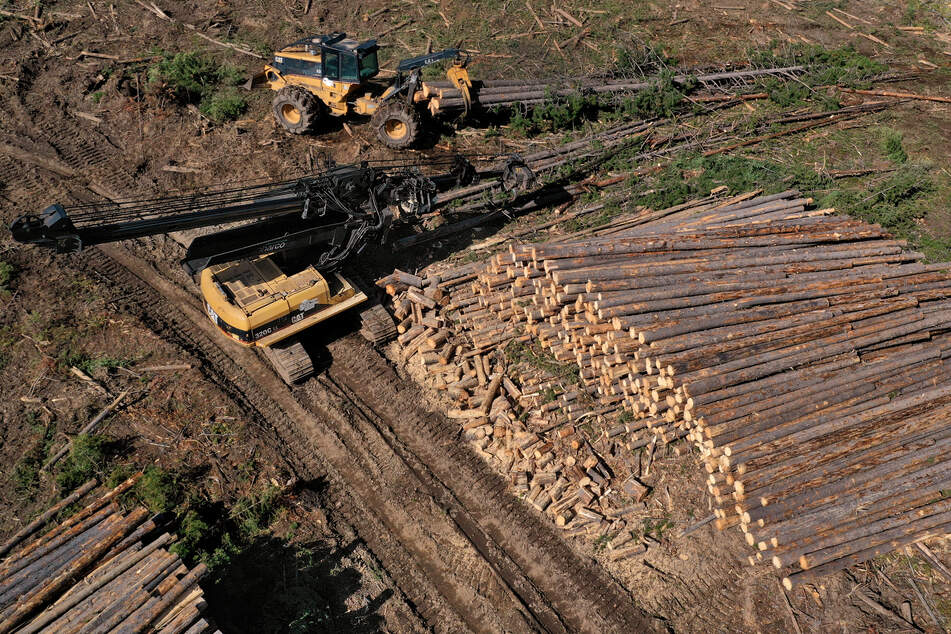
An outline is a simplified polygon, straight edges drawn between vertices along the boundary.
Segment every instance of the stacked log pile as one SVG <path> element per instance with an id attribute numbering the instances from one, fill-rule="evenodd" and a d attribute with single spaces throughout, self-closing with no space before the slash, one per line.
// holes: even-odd
<path id="1" fill-rule="evenodd" d="M 142 506 L 125 513 L 119 507 L 120 496 L 131 488 L 139 477 L 134 476 L 42 535 L 16 548 L 61 511 L 96 487 L 92 480 L 21 531 L 2 548 L 3 552 L 13 551 L 0 565 L 0 632 L 34 633 L 127 631 L 131 632 L 194 633 L 212 631 L 202 612 L 206 606 L 198 581 L 207 570 L 203 564 L 189 570 L 176 555 L 165 550 L 174 538 L 162 529 L 162 517 L 151 517 Z"/>
<path id="2" fill-rule="evenodd" d="M 620 78 L 581 78 L 559 81 L 547 80 L 485 80 L 473 81 L 470 91 L 473 104 L 481 107 L 510 106 L 515 104 L 534 105 L 556 98 L 579 94 L 590 95 L 635 93 L 650 88 L 653 84 L 642 79 Z M 676 75 L 671 79 L 677 85 L 698 84 L 709 89 L 729 87 L 734 90 L 738 87 L 756 86 L 752 82 L 765 77 L 788 77 L 802 74 L 806 69 L 803 65 L 779 68 L 765 69 L 753 69 L 692 75 Z M 466 108 L 462 93 L 448 81 L 423 82 L 421 90 L 414 95 L 416 102 L 427 102 L 427 106 L 432 114 Z"/>
<path id="3" fill-rule="evenodd" d="M 725 201 L 705 200 L 658 212 L 642 212 L 552 243 L 515 246 L 486 263 L 386 280 L 404 331 L 401 342 L 406 360 L 424 365 L 433 382 L 461 404 L 449 414 L 460 419 L 466 437 L 513 479 L 513 487 L 571 531 L 602 535 L 615 528 L 610 510 L 637 500 L 643 466 L 633 465 L 632 449 L 685 437 L 699 450 L 707 471 L 719 529 L 738 525 L 755 551 L 750 562 L 765 561 L 781 569 L 787 588 L 951 528 L 951 376 L 946 362 L 951 353 L 951 275 L 948 264 L 928 265 L 877 226 L 814 209 L 794 191 L 770 196 L 745 195 Z"/>

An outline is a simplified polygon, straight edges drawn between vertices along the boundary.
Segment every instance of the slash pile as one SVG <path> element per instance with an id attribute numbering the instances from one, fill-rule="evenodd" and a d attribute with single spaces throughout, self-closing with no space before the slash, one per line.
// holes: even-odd
<path id="1" fill-rule="evenodd" d="M 32 633 L 133 631 L 137 632 L 196 633 L 212 630 L 201 614 L 206 604 L 197 582 L 207 570 L 202 563 L 190 571 L 176 555 L 165 549 L 174 538 L 161 530 L 161 517 L 148 518 L 148 511 L 141 506 L 125 514 L 118 506 L 118 498 L 132 487 L 139 476 L 134 476 L 39 537 L 22 546 L 0 564 L 0 632 Z M 0 552 L 7 552 L 41 528 L 58 513 L 96 487 L 96 481 L 90 481 L 29 525 L 1 548 Z"/>
<path id="2" fill-rule="evenodd" d="M 436 272 L 414 279 L 398 274 L 387 280 L 401 324 L 404 356 L 421 361 L 440 388 L 466 406 L 449 412 L 464 421 L 465 436 L 502 469 L 537 508 L 551 513 L 570 530 L 600 534 L 616 528 L 606 507 L 644 497 L 630 453 L 648 443 L 685 437 L 697 447 L 707 470 L 719 529 L 738 525 L 755 551 L 750 562 L 767 561 L 781 569 L 787 588 L 951 528 L 951 377 L 946 360 L 951 354 L 951 275 L 948 264 L 927 264 L 877 226 L 814 209 L 794 191 L 768 196 L 745 195 L 722 201 L 708 199 L 657 212 L 646 211 L 548 243 L 516 246 L 484 263 Z"/>

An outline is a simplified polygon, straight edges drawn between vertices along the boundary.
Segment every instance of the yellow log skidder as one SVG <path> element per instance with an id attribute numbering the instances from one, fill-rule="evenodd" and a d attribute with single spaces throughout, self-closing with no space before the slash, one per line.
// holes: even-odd
<path id="1" fill-rule="evenodd" d="M 446 75 L 454 87 L 459 89 L 468 105 L 471 83 L 467 69 L 470 54 L 460 49 L 448 49 L 400 61 L 397 66 L 395 80 L 388 86 L 370 82 L 379 73 L 377 40 L 358 41 L 348 38 L 345 33 L 335 33 L 328 35 L 317 35 L 299 40 L 277 51 L 262 73 L 247 83 L 246 88 L 265 82 L 277 93 L 273 101 L 273 113 L 278 123 L 292 134 L 312 133 L 326 116 L 345 116 L 351 113 L 369 116 L 380 141 L 389 147 L 399 149 L 409 147 L 417 140 L 420 130 L 420 120 L 416 102 L 423 68 L 444 61 L 452 61 Z"/>

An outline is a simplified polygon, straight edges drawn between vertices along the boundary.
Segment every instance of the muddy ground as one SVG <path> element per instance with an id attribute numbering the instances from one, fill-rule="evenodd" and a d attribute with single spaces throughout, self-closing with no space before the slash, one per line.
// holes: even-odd
<path id="1" fill-rule="evenodd" d="M 132 468 L 157 467 L 162 485 L 139 496 L 154 508 L 177 511 L 182 527 L 190 509 L 205 527 L 192 523 L 195 557 L 219 563 L 207 589 L 212 616 L 225 631 L 518 630 L 539 624 L 509 616 L 528 612 L 512 600 L 511 580 L 505 582 L 446 519 L 447 507 L 415 493 L 399 500 L 409 510 L 398 522 L 443 515 L 413 535 L 420 551 L 403 556 L 383 538 L 367 544 L 375 516 L 355 514 L 333 475 L 302 471 L 296 456 L 317 445 L 288 450 L 294 440 L 271 425 L 269 410 L 230 382 L 238 368 L 208 370 L 211 359 L 191 338 L 150 314 L 149 304 L 130 296 L 129 286 L 102 273 L 97 255 L 57 256 L 2 238 L 0 299 L 0 533 L 7 536 L 61 495 L 80 475 L 96 475 L 105 480 Z M 265 89 L 247 95 L 248 107 L 235 121 L 217 122 L 148 77 L 163 53 L 197 52 L 243 73 L 254 73 L 263 61 L 255 56 L 309 33 L 343 30 L 363 37 L 384 33 L 383 66 L 433 47 L 463 45 L 481 52 L 471 72 L 479 77 L 580 76 L 618 66 L 615 45 L 650 46 L 688 68 L 743 65 L 751 47 L 780 49 L 793 41 L 830 47 L 848 45 L 917 79 L 887 87 L 948 96 L 951 16 L 946 2 L 796 2 L 733 0 L 711 8 L 710 2 L 569 2 L 557 6 L 585 26 L 537 3 L 486 1 L 476 9 L 463 3 L 0 2 L 0 203 L 4 222 L 52 203 L 158 194 L 250 179 L 290 179 L 330 158 L 341 162 L 394 156 L 377 145 L 366 125 L 331 121 L 318 137 L 292 138 L 275 127 Z M 612 563 L 582 540 L 569 544 L 576 558 L 602 567 L 630 602 L 678 631 L 888 631 L 904 628 L 901 603 L 910 602 L 913 624 L 933 632 L 951 624 L 951 588 L 915 551 L 896 553 L 785 596 L 771 570 L 747 567 L 747 552 L 736 537 L 705 527 L 679 539 L 676 534 L 707 514 L 709 503 L 693 454 L 661 456 L 649 509 L 673 523 L 642 561 Z M 918 223 L 931 238 L 951 238 L 951 175 L 944 159 L 951 149 L 951 112 L 946 104 L 910 101 L 875 117 L 862 128 L 833 128 L 737 153 L 820 170 L 882 169 L 892 166 L 880 149 L 882 130 L 898 130 L 909 159 L 929 162 L 935 186 Z M 509 127 L 455 130 L 444 124 L 412 156 L 519 152 L 555 138 L 514 134 Z M 130 393 L 100 432 L 105 444 L 50 470 L 40 470 L 45 460 L 120 392 Z M 186 288 L 191 282 L 177 265 L 181 247 L 167 238 L 147 239 L 127 247 L 155 275 Z M 368 490 L 389 480 L 415 483 L 406 467 L 371 461 L 388 450 L 384 432 L 359 468 L 366 469 Z M 318 421 L 346 446 L 376 438 L 356 414 Z M 297 396 L 311 411 L 355 407 L 341 395 L 329 406 L 320 401 L 335 392 L 326 384 L 308 386 Z M 335 324 L 311 343 L 329 366 L 348 325 Z M 467 571 L 446 582 L 463 594 L 428 598 L 429 582 L 453 567 Z M 473 237 L 413 254 L 414 265 L 464 248 Z M 851 188 L 873 187 L 883 177 L 875 172 L 842 183 Z M 931 548 L 947 562 L 949 545 L 938 539 Z M 95 383 L 82 380 L 71 369 L 80 367 Z M 494 600 L 502 616 L 486 616 Z M 582 28 L 590 33 L 567 48 Z"/>

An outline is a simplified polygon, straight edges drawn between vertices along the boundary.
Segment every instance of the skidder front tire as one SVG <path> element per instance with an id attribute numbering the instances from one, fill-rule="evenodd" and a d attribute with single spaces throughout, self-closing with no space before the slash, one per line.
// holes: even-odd
<path id="1" fill-rule="evenodd" d="M 409 147 L 416 141 L 420 125 L 419 117 L 415 110 L 405 108 L 398 104 L 390 104 L 380 109 L 373 115 L 371 122 L 380 141 L 385 145 L 394 149 L 401 149 Z"/>
<path id="2" fill-rule="evenodd" d="M 274 116 L 278 123 L 288 131 L 294 134 L 301 134 L 312 132 L 320 118 L 322 107 L 321 102 L 312 94 L 303 88 L 295 86 L 288 86 L 279 90 L 272 103 Z"/>

